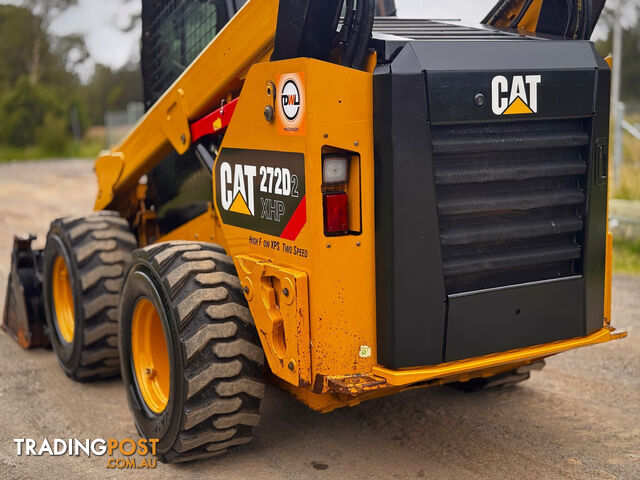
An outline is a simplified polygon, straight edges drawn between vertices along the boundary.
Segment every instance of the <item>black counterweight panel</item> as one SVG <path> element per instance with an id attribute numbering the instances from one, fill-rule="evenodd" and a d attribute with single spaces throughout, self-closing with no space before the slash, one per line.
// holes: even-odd
<path id="1" fill-rule="evenodd" d="M 440 256 L 439 236 L 432 165 L 430 157 L 430 134 L 427 119 L 427 102 L 424 76 L 412 50 L 408 48 L 399 54 L 393 64 L 377 71 L 374 77 L 375 180 L 376 184 L 376 266 L 378 345 L 378 362 L 393 368 L 441 363 L 444 344 L 445 297 Z"/>
<path id="2" fill-rule="evenodd" d="M 607 152 L 609 69 L 590 43 L 523 36 L 518 40 L 490 29 L 478 31 L 451 29 L 435 24 L 419 24 L 424 40 L 412 40 L 411 23 L 391 23 L 389 33 L 406 37 L 377 35 L 374 43 L 381 57 L 390 61 L 377 67 L 374 77 L 376 181 L 376 266 L 379 363 L 392 368 L 429 365 L 591 334 L 603 326 L 607 181 L 602 176 Z"/>

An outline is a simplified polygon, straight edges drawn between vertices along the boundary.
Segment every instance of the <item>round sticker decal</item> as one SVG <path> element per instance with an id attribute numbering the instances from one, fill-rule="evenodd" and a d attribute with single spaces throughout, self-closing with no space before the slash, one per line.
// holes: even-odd
<path id="1" fill-rule="evenodd" d="M 278 89 L 277 110 L 276 114 L 278 131 L 279 135 L 298 136 L 306 136 L 306 123 L 305 76 L 303 72 L 279 74 L 276 80 L 276 84 Z"/>
<path id="2" fill-rule="evenodd" d="M 299 113 L 300 112 L 301 104 L 300 92 L 296 84 L 293 80 L 289 80 L 284 84 L 281 95 L 282 109 L 287 119 L 291 121 L 295 120 Z"/>

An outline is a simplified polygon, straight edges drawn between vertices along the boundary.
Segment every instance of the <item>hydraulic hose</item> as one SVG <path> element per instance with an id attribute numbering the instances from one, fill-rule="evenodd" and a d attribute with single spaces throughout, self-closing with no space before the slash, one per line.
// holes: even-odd
<path id="1" fill-rule="evenodd" d="M 584 29 L 582 39 L 589 40 L 592 34 L 593 28 L 593 7 L 592 0 L 584 0 Z"/>
<path id="2" fill-rule="evenodd" d="M 359 3 L 363 3 L 362 16 L 360 23 L 360 28 L 357 34 L 356 44 L 351 65 L 353 68 L 362 69 L 364 68 L 366 63 L 369 43 L 373 28 L 375 16 L 375 0 L 359 0 Z"/>
<path id="3" fill-rule="evenodd" d="M 346 21 L 350 11 L 348 9 L 345 18 L 345 26 L 348 26 L 348 40 L 343 52 L 342 64 L 351 68 L 362 69 L 365 61 L 369 40 L 372 32 L 375 15 L 375 0 L 358 0 L 353 18 L 347 25 Z M 353 2 L 348 0 L 348 4 Z"/>
<path id="4" fill-rule="evenodd" d="M 355 14 L 352 15 L 352 18 L 348 25 L 348 33 L 347 31 L 348 39 L 343 53 L 342 64 L 351 67 L 357 41 L 358 34 L 360 27 L 361 10 L 363 9 L 364 4 L 364 0 L 357 0 Z M 346 17 L 345 19 L 345 26 L 346 24 Z"/>
<path id="5" fill-rule="evenodd" d="M 349 41 L 349 37 L 354 10 L 353 11 L 354 4 L 354 0 L 346 0 L 346 5 L 345 16 L 343 24 L 341 29 L 340 34 L 339 40 L 342 45 L 346 45 Z M 344 51 L 343 56 L 344 58 Z"/>

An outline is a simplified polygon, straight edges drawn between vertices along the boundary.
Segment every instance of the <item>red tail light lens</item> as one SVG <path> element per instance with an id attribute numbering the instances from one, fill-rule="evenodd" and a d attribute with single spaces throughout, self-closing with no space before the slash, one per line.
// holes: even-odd
<path id="1" fill-rule="evenodd" d="M 325 234 L 343 234 L 347 232 L 349 228 L 348 207 L 348 198 L 347 193 L 329 193 L 324 195 L 324 216 Z"/>

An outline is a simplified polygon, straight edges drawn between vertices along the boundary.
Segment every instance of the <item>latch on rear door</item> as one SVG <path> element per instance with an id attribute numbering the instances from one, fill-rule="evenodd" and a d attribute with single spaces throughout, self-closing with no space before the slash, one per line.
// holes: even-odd
<path id="1" fill-rule="evenodd" d="M 238 272 L 245 295 L 250 307 L 270 368 L 275 375 L 296 386 L 311 385 L 311 367 L 309 337 L 308 280 L 306 273 L 241 254 L 236 259 L 240 267 Z"/>

